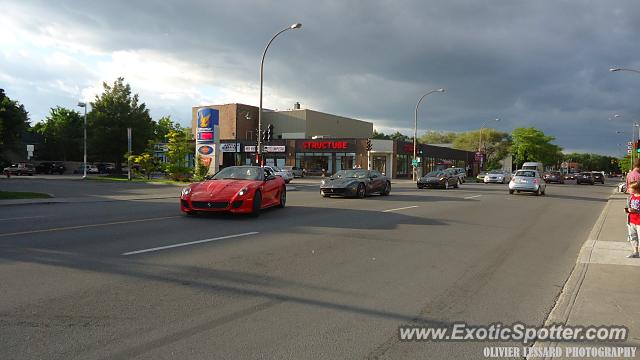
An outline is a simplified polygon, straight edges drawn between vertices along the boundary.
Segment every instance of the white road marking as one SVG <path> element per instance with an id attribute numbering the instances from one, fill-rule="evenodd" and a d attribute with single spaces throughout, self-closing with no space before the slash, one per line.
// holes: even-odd
<path id="1" fill-rule="evenodd" d="M 385 210 L 382 212 L 390 212 L 400 210 L 408 209 L 412 208 L 416 208 L 419 206 L 410 206 L 406 207 L 398 208 Z"/>
<path id="2" fill-rule="evenodd" d="M 134 251 L 128 252 L 121 254 L 122 256 L 126 256 L 156 251 L 186 246 L 203 243 L 211 242 L 219 240 L 227 239 L 258 234 L 258 232 L 247 232 L 249 233 L 244 233 L 224 236 L 215 238 L 201 240 L 189 242 L 170 245 L 165 246 Z"/>
<path id="3" fill-rule="evenodd" d="M 464 199 L 471 199 L 476 198 L 481 196 L 483 195 L 473 195 L 475 196 L 464 197 Z"/>
<path id="4" fill-rule="evenodd" d="M 42 216 L 34 216 L 20 217 L 6 218 L 0 219 L 0 221 L 14 220 L 29 219 L 38 218 L 49 217 L 52 215 L 44 215 Z"/>

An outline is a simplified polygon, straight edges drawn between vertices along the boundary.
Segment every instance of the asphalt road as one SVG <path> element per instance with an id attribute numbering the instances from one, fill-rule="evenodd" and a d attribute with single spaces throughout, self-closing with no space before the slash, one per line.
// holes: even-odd
<path id="1" fill-rule="evenodd" d="M 541 326 L 574 265 L 579 250 L 610 195 L 613 183 L 603 186 L 549 185 L 546 196 L 508 195 L 505 185 L 465 184 L 458 190 L 419 190 L 409 183 L 395 184 L 391 196 L 362 199 L 321 198 L 315 185 L 303 185 L 289 193 L 287 208 L 266 210 L 258 219 L 225 215 L 189 217 L 179 214 L 177 197 L 156 200 L 9 206 L 0 206 L 0 359 L 214 359 L 258 359 L 427 358 L 431 359 L 482 358 L 482 348 L 492 344 L 461 342 L 399 342 L 398 325 L 411 324 L 434 326 L 460 321 L 478 325 L 520 322 Z M 82 182 L 57 180 L 54 185 L 59 193 L 88 193 Z M 159 191 L 171 196 L 176 188 L 127 184 L 123 191 Z M 108 184 L 110 191 L 117 191 L 119 185 Z"/>

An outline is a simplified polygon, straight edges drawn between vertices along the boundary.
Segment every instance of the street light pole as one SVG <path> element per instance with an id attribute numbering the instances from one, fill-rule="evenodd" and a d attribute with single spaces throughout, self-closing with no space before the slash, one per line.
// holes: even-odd
<path id="1" fill-rule="evenodd" d="M 609 71 L 612 72 L 619 72 L 621 71 L 632 72 L 640 74 L 640 70 L 625 68 L 610 68 Z"/>
<path id="2" fill-rule="evenodd" d="M 416 149 L 417 147 L 417 123 L 418 109 L 420 104 L 425 97 L 433 93 L 438 92 L 445 93 L 444 87 L 439 89 L 430 91 L 421 96 L 418 101 L 415 109 L 414 122 L 414 126 L 413 149 L 413 161 L 417 160 L 416 154 L 417 155 Z M 416 181 L 417 173 L 417 166 L 412 164 L 413 166 L 413 181 Z"/>
<path id="3" fill-rule="evenodd" d="M 481 151 L 482 147 L 482 131 L 483 129 L 490 120 L 488 120 L 484 122 L 480 128 L 479 139 L 479 144 L 478 151 Z M 501 120 L 500 118 L 496 118 L 492 120 L 495 121 L 497 122 Z"/>
<path id="4" fill-rule="evenodd" d="M 77 106 L 80 107 L 84 108 L 84 123 L 83 127 L 84 133 L 84 146 L 83 165 L 83 175 L 82 179 L 86 179 L 87 175 L 87 104 L 84 102 L 79 102 Z"/>
<path id="5" fill-rule="evenodd" d="M 279 35 L 288 30 L 294 29 L 298 29 L 302 27 L 302 23 L 296 23 L 280 31 L 273 36 L 266 46 L 263 52 L 261 60 L 260 69 L 260 87 L 259 102 L 258 123 L 257 150 L 256 148 L 257 156 L 257 161 L 261 163 L 262 152 L 261 145 L 261 134 L 262 130 L 261 126 L 262 118 L 263 91 L 263 70 L 265 57 L 268 49 L 271 44 L 275 39 Z"/>

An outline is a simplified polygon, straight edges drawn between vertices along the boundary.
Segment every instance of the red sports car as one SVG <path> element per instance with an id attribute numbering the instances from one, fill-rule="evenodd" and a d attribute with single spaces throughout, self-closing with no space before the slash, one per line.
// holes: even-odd
<path id="1" fill-rule="evenodd" d="M 197 212 L 226 211 L 226 212 L 251 214 L 255 216 L 259 215 L 261 209 L 274 206 L 284 207 L 286 202 L 286 187 L 284 179 L 272 173 L 269 169 L 255 166 L 232 166 L 221 170 L 207 180 L 192 184 L 182 190 L 180 201 L 180 209 L 187 214 L 192 214 Z"/>

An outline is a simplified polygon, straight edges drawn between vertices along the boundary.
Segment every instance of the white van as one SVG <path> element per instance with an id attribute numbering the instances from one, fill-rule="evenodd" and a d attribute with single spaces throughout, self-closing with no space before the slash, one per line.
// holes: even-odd
<path id="1" fill-rule="evenodd" d="M 524 170 L 537 170 L 541 177 L 544 172 L 544 167 L 542 163 L 540 162 L 526 162 L 522 165 L 521 169 Z"/>

